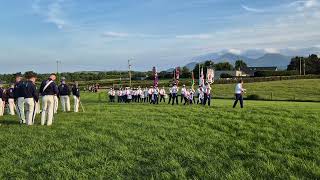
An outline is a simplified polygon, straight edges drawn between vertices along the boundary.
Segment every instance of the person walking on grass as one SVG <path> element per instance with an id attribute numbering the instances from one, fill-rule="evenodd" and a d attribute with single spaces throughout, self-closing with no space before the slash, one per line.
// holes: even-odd
<path id="1" fill-rule="evenodd" d="M 31 72 L 27 72 L 26 75 L 27 80 L 25 84 L 25 101 L 26 119 L 26 125 L 30 126 L 34 124 L 34 120 L 36 115 L 36 105 L 39 99 L 39 96 L 36 87 L 35 83 L 37 78 L 35 73 Z"/>
<path id="2" fill-rule="evenodd" d="M 42 106 L 41 121 L 41 125 L 44 125 L 51 126 L 53 122 L 54 110 L 55 109 L 54 104 L 54 96 L 57 96 L 58 92 L 58 89 L 56 84 L 55 83 L 56 78 L 56 74 L 52 73 L 48 79 L 43 81 L 40 87 L 40 92 L 42 96 Z"/>
<path id="3" fill-rule="evenodd" d="M 206 83 L 204 91 L 204 101 L 203 105 L 205 106 L 208 102 L 208 106 L 211 106 L 211 97 L 212 99 L 211 94 L 211 85 L 208 83 Z"/>
<path id="4" fill-rule="evenodd" d="M 70 97 L 69 97 L 71 93 L 70 90 L 69 86 L 66 83 L 65 78 L 62 78 L 61 83 L 58 88 L 59 92 L 59 96 L 61 101 L 62 109 L 63 112 L 70 112 Z"/>
<path id="5" fill-rule="evenodd" d="M 80 96 L 80 91 L 79 87 L 78 82 L 75 82 L 72 89 L 72 93 L 74 98 L 74 112 L 77 112 L 75 113 L 79 112 Z"/>
<path id="6" fill-rule="evenodd" d="M 20 121 L 21 124 L 25 124 L 26 120 L 25 119 L 25 97 L 25 83 L 23 80 L 22 74 L 21 73 L 17 73 L 15 76 L 15 83 L 13 92 L 16 106 L 17 113 L 19 117 Z"/>
<path id="7" fill-rule="evenodd" d="M 160 95 L 160 101 L 161 103 L 163 99 L 164 103 L 167 102 L 165 100 L 166 92 L 164 87 L 162 87 L 162 90 L 161 88 L 159 93 Z"/>
<path id="8" fill-rule="evenodd" d="M 240 102 L 240 107 L 242 108 L 244 107 L 243 100 L 243 95 L 246 91 L 247 90 L 243 88 L 243 84 L 244 84 L 243 80 L 239 80 L 239 81 L 235 88 L 235 101 L 233 107 L 234 108 L 235 108 L 239 100 Z"/>
<path id="9" fill-rule="evenodd" d="M 175 101 L 178 106 L 178 93 L 179 89 L 176 83 L 175 82 L 172 88 L 172 105 L 174 105 Z"/>

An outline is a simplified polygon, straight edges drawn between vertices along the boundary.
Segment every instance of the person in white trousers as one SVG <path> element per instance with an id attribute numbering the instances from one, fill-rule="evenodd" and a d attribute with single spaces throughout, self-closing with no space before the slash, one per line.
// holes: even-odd
<path id="1" fill-rule="evenodd" d="M 15 115 L 15 106 L 14 91 L 14 85 L 13 83 L 9 89 L 8 88 L 6 92 L 8 99 L 9 114 L 13 116 Z"/>
<path id="2" fill-rule="evenodd" d="M 54 114 L 57 114 L 58 112 L 59 104 L 59 100 L 57 95 L 55 95 L 54 98 Z"/>
<path id="3" fill-rule="evenodd" d="M 55 97 L 58 93 L 58 90 L 56 85 L 54 81 L 56 80 L 56 76 L 53 72 L 48 79 L 43 81 L 40 88 L 40 92 L 42 96 L 42 108 L 41 121 L 41 125 L 44 125 L 51 126 L 53 122 L 54 108 L 54 95 Z"/>
<path id="4" fill-rule="evenodd" d="M 74 86 L 73 84 L 72 92 L 74 99 L 74 112 L 79 112 L 80 96 L 80 90 L 78 86 L 78 82 L 75 82 Z"/>
<path id="5" fill-rule="evenodd" d="M 15 78 L 15 82 L 16 80 L 14 87 L 14 98 L 16 102 L 16 107 L 17 113 L 19 117 L 19 120 L 21 124 L 25 124 L 26 121 L 25 116 L 25 83 L 23 80 L 22 74 L 20 73 L 16 73 Z"/>
<path id="6" fill-rule="evenodd" d="M 69 112 L 71 108 L 70 107 L 70 97 L 69 97 L 71 93 L 70 90 L 69 86 L 66 83 L 65 78 L 62 78 L 61 83 L 58 88 L 59 92 L 59 95 L 61 102 L 63 112 Z"/>
<path id="7" fill-rule="evenodd" d="M 34 124 L 34 120 L 36 115 L 36 105 L 39 99 L 35 84 L 36 80 L 36 74 L 32 72 L 27 72 L 26 74 L 26 78 L 28 79 L 25 83 L 25 98 L 26 120 L 26 124 L 29 126 Z"/>

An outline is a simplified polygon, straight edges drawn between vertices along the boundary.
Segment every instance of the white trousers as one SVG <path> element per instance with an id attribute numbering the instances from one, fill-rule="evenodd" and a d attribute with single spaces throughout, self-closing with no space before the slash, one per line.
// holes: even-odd
<path id="1" fill-rule="evenodd" d="M 16 107 L 17 113 L 19 117 L 20 122 L 24 123 L 26 122 L 25 113 L 25 99 L 24 97 L 20 97 L 17 99 L 17 103 Z"/>
<path id="2" fill-rule="evenodd" d="M 69 112 L 70 110 L 70 97 L 68 96 L 60 96 L 62 108 L 63 112 Z"/>
<path id="3" fill-rule="evenodd" d="M 42 97 L 42 108 L 41 121 L 41 125 L 45 125 L 46 124 L 47 126 L 51 126 L 53 121 L 54 109 L 54 96 L 52 95 L 47 95 Z"/>
<path id="4" fill-rule="evenodd" d="M 34 99 L 32 98 L 26 98 L 25 100 L 26 118 L 26 124 L 29 125 L 33 125 L 34 123 L 34 121 L 36 113 L 36 103 Z"/>
<path id="5" fill-rule="evenodd" d="M 40 103 L 40 99 L 37 104 L 36 102 L 36 114 L 40 114 L 41 112 L 41 108 L 39 107 L 41 107 Z"/>
<path id="6" fill-rule="evenodd" d="M 59 100 L 57 96 L 54 96 L 54 114 L 57 114 L 59 105 Z"/>
<path id="7" fill-rule="evenodd" d="M 4 114 L 4 103 L 1 97 L 0 100 L 0 116 L 3 116 Z"/>
<path id="8" fill-rule="evenodd" d="M 79 112 L 79 104 L 80 102 L 78 97 L 77 96 L 73 96 L 74 98 L 74 112 Z"/>
<path id="9" fill-rule="evenodd" d="M 11 115 L 15 115 L 15 104 L 14 99 L 8 99 L 9 110 L 9 114 Z"/>

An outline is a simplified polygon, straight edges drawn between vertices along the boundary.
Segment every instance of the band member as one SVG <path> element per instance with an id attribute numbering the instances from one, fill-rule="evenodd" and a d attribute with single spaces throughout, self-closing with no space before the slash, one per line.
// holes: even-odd
<path id="1" fill-rule="evenodd" d="M 183 100 L 187 100 L 185 98 L 185 94 L 187 90 L 186 88 L 186 84 L 185 86 L 184 84 L 181 90 L 181 102 L 182 104 Z"/>
<path id="2" fill-rule="evenodd" d="M 112 88 L 111 87 L 109 93 L 108 91 L 109 97 L 109 101 L 111 102 L 115 102 L 115 97 L 116 93 L 114 89 Z"/>
<path id="3" fill-rule="evenodd" d="M 74 100 L 74 112 L 79 112 L 80 96 L 80 91 L 78 83 L 79 82 L 75 82 L 72 88 L 72 92 Z"/>
<path id="4" fill-rule="evenodd" d="M 143 92 L 140 86 L 139 86 L 137 90 L 137 100 L 139 104 L 141 100 L 142 103 L 142 98 Z"/>
<path id="5" fill-rule="evenodd" d="M 243 88 L 243 82 L 244 84 L 243 80 L 240 80 L 238 84 L 236 85 L 235 90 L 235 101 L 233 107 L 234 108 L 235 108 L 239 100 L 240 101 L 240 105 L 242 109 L 244 107 L 243 102 L 243 93 L 247 92 L 245 91 L 247 90 Z"/>
<path id="6" fill-rule="evenodd" d="M 169 90 L 169 100 L 168 104 L 170 104 L 172 99 L 172 85 L 170 85 Z"/>
<path id="7" fill-rule="evenodd" d="M 4 97 L 4 91 L 2 82 L 0 82 L 0 116 L 3 116 L 4 114 L 4 108 L 5 104 Z"/>
<path id="8" fill-rule="evenodd" d="M 200 102 L 201 105 L 204 104 L 204 90 L 202 86 L 200 85 L 198 89 L 198 94 L 199 92 L 198 96 L 198 100 L 197 104 L 199 104 Z"/>
<path id="9" fill-rule="evenodd" d="M 149 101 L 148 96 L 149 98 L 149 95 L 148 88 L 146 87 L 143 92 L 144 94 L 144 101 L 143 99 L 144 103 L 145 103 Z"/>
<path id="10" fill-rule="evenodd" d="M 118 102 L 118 103 L 122 103 L 123 102 L 122 95 L 122 89 L 121 88 L 117 91 L 117 95 L 118 99 L 117 98 Z"/>
<path id="11" fill-rule="evenodd" d="M 153 86 L 151 86 L 148 91 L 149 104 L 150 103 L 152 102 L 153 89 Z"/>
<path id="12" fill-rule="evenodd" d="M 25 82 L 24 83 L 22 75 L 21 73 L 17 73 L 15 76 L 14 94 L 14 98 L 16 103 L 17 115 L 18 113 L 20 124 L 25 123 L 25 108 L 24 110 L 25 104 L 25 84 L 24 86 Z"/>
<path id="13" fill-rule="evenodd" d="M 36 113 L 36 103 L 38 102 L 39 98 L 39 96 L 37 92 L 35 84 L 36 80 L 36 74 L 31 72 L 31 73 L 26 74 L 26 78 L 28 79 L 25 84 L 25 93 L 26 119 L 26 124 L 29 125 L 33 125 Z"/>
<path id="14" fill-rule="evenodd" d="M 56 74 L 52 73 L 48 79 L 43 81 L 40 87 L 40 92 L 42 96 L 42 108 L 41 121 L 41 125 L 44 125 L 51 126 L 53 121 L 54 109 L 54 96 L 57 96 L 58 92 L 57 86 L 56 85 L 54 81 L 56 80 Z"/>
<path id="15" fill-rule="evenodd" d="M 70 90 L 69 86 L 66 83 L 65 78 L 62 78 L 61 83 L 58 88 L 59 92 L 59 96 L 61 101 L 62 109 L 63 112 L 70 112 L 71 109 L 70 104 L 70 97 L 69 97 L 71 93 Z"/>
<path id="16" fill-rule="evenodd" d="M 184 102 L 185 100 L 184 105 L 189 104 L 190 92 L 187 90 L 184 91 L 184 97 L 183 95 L 184 98 Z"/>
<path id="17" fill-rule="evenodd" d="M 15 102 L 14 93 L 14 89 L 15 85 L 13 84 L 12 83 L 9 89 L 8 88 L 6 92 L 7 100 L 9 108 L 9 114 L 13 116 L 15 115 Z M 22 122 L 20 119 L 20 123 L 23 123 L 25 122 Z"/>
<path id="18" fill-rule="evenodd" d="M 203 105 L 206 105 L 208 101 L 208 106 L 212 105 L 211 104 L 211 85 L 208 83 L 207 82 L 204 90 L 204 101 Z"/>
<path id="19" fill-rule="evenodd" d="M 54 114 L 57 114 L 58 113 L 59 101 L 58 94 L 59 96 L 59 90 L 57 85 L 56 84 L 56 88 L 58 91 L 57 95 L 54 96 Z"/>
<path id="20" fill-rule="evenodd" d="M 158 97 L 159 91 L 158 87 L 155 86 L 153 90 L 152 100 L 150 104 L 152 103 L 155 104 L 159 104 L 159 98 Z"/>
<path id="21" fill-rule="evenodd" d="M 175 82 L 172 88 L 172 105 L 174 105 L 175 101 L 178 106 L 178 98 L 177 94 L 179 90 L 176 83 Z"/>
<path id="22" fill-rule="evenodd" d="M 164 87 L 162 87 L 159 93 L 160 95 L 160 101 L 161 103 L 163 99 L 164 103 L 165 101 L 166 92 Z"/>
<path id="23" fill-rule="evenodd" d="M 190 104 L 195 104 L 195 99 L 194 95 L 195 97 L 195 93 L 194 89 L 190 89 L 189 91 L 190 95 L 189 93 L 189 98 Z"/>

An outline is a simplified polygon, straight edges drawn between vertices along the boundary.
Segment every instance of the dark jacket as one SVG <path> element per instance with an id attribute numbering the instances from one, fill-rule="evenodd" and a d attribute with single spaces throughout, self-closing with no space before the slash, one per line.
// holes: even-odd
<path id="1" fill-rule="evenodd" d="M 25 83 L 24 81 L 20 81 L 20 82 L 15 83 L 14 90 L 13 89 L 14 98 L 17 99 L 21 97 L 25 97 Z"/>
<path id="2" fill-rule="evenodd" d="M 4 100 L 5 96 L 4 98 L 4 91 L 1 87 L 0 90 L 0 99 Z"/>
<path id="3" fill-rule="evenodd" d="M 80 89 L 78 88 L 79 87 L 73 86 L 72 90 L 72 94 L 77 97 L 79 98 L 80 96 Z"/>
<path id="4" fill-rule="evenodd" d="M 60 84 L 58 88 L 59 92 L 59 96 L 69 96 L 71 93 L 68 85 L 66 84 Z"/>
<path id="5" fill-rule="evenodd" d="M 48 80 L 44 80 L 41 85 L 40 88 L 40 92 L 42 96 L 51 95 L 58 95 L 58 90 L 57 86 L 54 81 L 53 81 L 49 78 Z M 45 89 L 44 89 L 48 82 L 49 83 L 50 81 L 52 81 L 52 83 L 50 83 L 50 85 Z"/>
<path id="6" fill-rule="evenodd" d="M 8 99 L 14 99 L 14 88 L 9 88 L 8 90 L 7 88 L 6 94 Z"/>
<path id="7" fill-rule="evenodd" d="M 34 99 L 37 103 L 39 99 L 39 96 L 37 92 L 36 86 L 32 83 L 34 82 L 28 81 L 25 84 L 25 98 L 34 98 Z"/>

